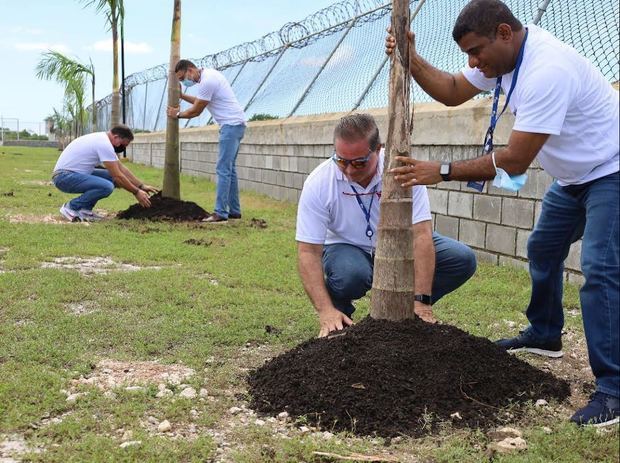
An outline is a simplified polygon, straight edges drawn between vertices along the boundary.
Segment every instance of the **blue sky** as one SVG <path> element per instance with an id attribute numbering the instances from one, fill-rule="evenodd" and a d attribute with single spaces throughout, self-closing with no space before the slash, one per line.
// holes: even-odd
<path id="1" fill-rule="evenodd" d="M 104 16 L 96 14 L 93 7 L 86 8 L 77 0 L 32 0 L 26 1 L 0 0 L 0 60 L 2 67 L 0 74 L 0 115 L 6 118 L 19 118 L 21 128 L 38 131 L 40 122 L 51 113 L 53 108 L 62 109 L 63 91 L 60 85 L 52 81 L 43 81 L 36 78 L 34 69 L 41 57 L 41 53 L 51 48 L 86 63 L 91 59 L 95 67 L 97 100 L 112 92 L 112 73 L 111 33 L 106 30 Z M 251 41 L 280 28 L 286 22 L 299 21 L 318 10 L 333 4 L 338 0 L 182 0 L 182 28 L 181 53 L 182 57 L 197 58 L 229 48 L 243 42 Z M 127 76 L 153 66 L 168 62 L 171 20 L 173 0 L 125 0 L 126 15 L 125 30 L 125 63 Z M 15 128 L 15 121 L 7 119 L 3 125 Z"/>

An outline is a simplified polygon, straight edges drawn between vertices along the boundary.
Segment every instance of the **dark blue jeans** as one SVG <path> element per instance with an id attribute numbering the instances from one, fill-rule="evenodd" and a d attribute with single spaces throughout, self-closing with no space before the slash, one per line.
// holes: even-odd
<path id="1" fill-rule="evenodd" d="M 114 185 L 112 177 L 107 169 L 97 168 L 90 175 L 63 170 L 53 177 L 53 184 L 61 191 L 67 193 L 83 193 L 82 195 L 69 201 L 69 207 L 75 211 L 84 210 L 92 210 L 98 201 L 109 196 L 114 191 Z"/>
<path id="2" fill-rule="evenodd" d="M 582 237 L 581 266 L 586 281 L 580 292 L 581 307 L 590 363 L 599 391 L 618 397 L 620 389 L 619 300 L 620 271 L 619 262 L 619 228 L 620 176 L 616 173 L 585 184 L 563 187 L 554 182 L 544 197 L 540 217 L 528 241 L 529 268 L 532 281 L 532 295 L 526 314 L 531 325 L 530 330 L 535 337 L 543 341 L 560 337 L 564 321 L 562 301 L 564 261 L 568 254 L 570 245 Z"/>
<path id="3" fill-rule="evenodd" d="M 350 244 L 333 244 L 324 246 L 323 257 L 323 267 L 326 286 L 335 307 L 350 317 L 355 310 L 352 302 L 364 296 L 372 286 L 373 270 L 374 264 L 372 256 L 362 249 Z M 452 239 L 433 232 L 433 240 L 435 248 L 436 258 L 435 272 L 431 294 L 433 302 L 437 302 L 440 298 L 461 286 L 476 272 L 476 260 L 474 252 L 467 246 Z"/>

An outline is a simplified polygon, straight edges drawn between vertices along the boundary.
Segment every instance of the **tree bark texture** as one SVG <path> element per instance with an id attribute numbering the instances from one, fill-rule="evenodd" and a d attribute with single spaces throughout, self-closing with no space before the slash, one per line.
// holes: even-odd
<path id="1" fill-rule="evenodd" d="M 392 0 L 392 33 L 396 39 L 397 45 L 391 59 L 389 87 L 389 122 L 386 143 L 380 214 L 371 297 L 371 316 L 375 318 L 397 320 L 414 317 L 414 268 L 412 210 L 412 189 L 402 189 L 388 170 L 397 166 L 394 156 L 410 156 L 410 117 L 409 113 L 410 99 L 409 48 L 406 34 L 409 24 L 409 0 Z"/>
<path id="2" fill-rule="evenodd" d="M 162 196 L 180 200 L 180 172 L 179 139 L 179 120 L 175 117 L 167 117 L 164 175 Z M 174 5 L 171 35 L 171 43 L 168 82 L 168 106 L 179 106 L 180 89 L 178 80 L 175 74 L 174 69 L 180 58 L 181 5 L 181 0 L 174 0 Z"/>
<path id="3" fill-rule="evenodd" d="M 120 114 L 120 98 L 119 87 L 120 89 L 119 78 L 118 53 L 118 24 L 116 19 L 112 19 L 111 24 L 113 44 L 113 83 L 111 109 L 111 127 L 121 123 Z"/>

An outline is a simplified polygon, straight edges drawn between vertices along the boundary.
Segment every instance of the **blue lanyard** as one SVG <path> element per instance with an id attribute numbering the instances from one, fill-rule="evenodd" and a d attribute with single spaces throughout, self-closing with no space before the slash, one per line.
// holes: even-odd
<path id="1" fill-rule="evenodd" d="M 370 240 L 374 234 L 374 232 L 370 224 L 371 211 L 374 198 L 377 188 L 376 184 L 371 192 L 371 199 L 367 210 L 361 199 L 360 195 L 353 185 L 349 185 L 355 194 L 355 196 L 360 207 L 361 208 L 367 223 L 366 231 L 366 235 Z"/>
<path id="2" fill-rule="evenodd" d="M 529 32 L 526 27 L 526 33 L 518 54 L 510 89 L 507 95 L 503 110 L 498 114 L 498 106 L 502 80 L 502 76 L 497 77 L 493 100 L 492 110 L 490 120 L 490 124 L 485 136 L 483 148 L 483 154 L 490 154 L 493 150 L 493 137 L 495 128 L 498 121 L 508 106 L 512 94 L 516 86 L 519 72 L 523 59 L 525 45 Z M 481 192 L 484 187 L 485 181 L 468 181 L 467 186 Z"/>

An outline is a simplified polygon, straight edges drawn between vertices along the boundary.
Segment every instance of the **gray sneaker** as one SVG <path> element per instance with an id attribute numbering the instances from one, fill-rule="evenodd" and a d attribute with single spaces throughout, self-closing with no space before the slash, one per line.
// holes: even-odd
<path id="1" fill-rule="evenodd" d="M 61 215 L 71 222 L 79 222 L 83 220 L 81 217 L 79 212 L 74 210 L 69 207 L 68 203 L 66 203 L 61 206 L 60 211 Z"/>
<path id="2" fill-rule="evenodd" d="M 99 221 L 105 218 L 101 215 L 96 213 L 91 210 L 81 209 L 78 213 L 82 221 Z"/>
<path id="3" fill-rule="evenodd" d="M 558 358 L 563 356 L 561 338 L 541 342 L 532 335 L 530 329 L 522 330 L 519 335 L 513 338 L 501 339 L 495 342 L 498 346 L 502 347 L 511 353 L 514 352 L 525 351 L 536 354 L 553 358 Z"/>

